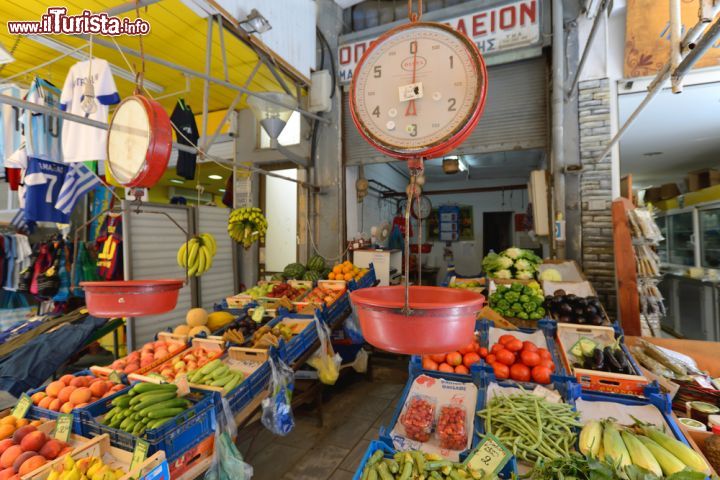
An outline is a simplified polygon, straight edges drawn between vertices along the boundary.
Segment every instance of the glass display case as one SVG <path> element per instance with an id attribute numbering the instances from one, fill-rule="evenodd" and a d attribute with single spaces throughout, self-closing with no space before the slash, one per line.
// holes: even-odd
<path id="1" fill-rule="evenodd" d="M 700 254 L 701 266 L 705 268 L 720 269 L 720 206 L 715 206 L 717 207 L 699 210 L 699 222 Z"/>
<path id="2" fill-rule="evenodd" d="M 657 249 L 658 253 L 661 263 L 668 263 L 669 259 L 668 255 L 668 251 L 667 244 L 668 246 L 667 235 L 667 217 L 663 215 L 658 215 L 655 219 L 664 239 L 659 242 Z"/>
<path id="3" fill-rule="evenodd" d="M 666 230 L 667 228 L 668 263 L 675 265 L 688 266 L 695 266 L 695 245 L 694 241 L 695 237 L 693 216 L 693 211 L 689 210 L 667 215 L 666 219 L 667 223 Z"/>

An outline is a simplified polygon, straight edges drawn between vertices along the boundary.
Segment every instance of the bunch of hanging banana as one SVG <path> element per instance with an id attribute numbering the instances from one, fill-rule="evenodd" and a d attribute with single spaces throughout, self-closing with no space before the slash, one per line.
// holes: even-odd
<path id="1" fill-rule="evenodd" d="M 211 268 L 214 257 L 216 253 L 217 247 L 214 237 L 208 233 L 203 233 L 198 236 L 193 238 L 181 246 L 177 254 L 177 264 L 184 269 L 188 269 L 188 276 L 201 276 Z"/>
<path id="2" fill-rule="evenodd" d="M 228 223 L 228 232 L 230 237 L 237 242 L 242 244 L 245 249 L 248 249 L 254 242 L 259 240 L 264 241 L 265 235 L 268 227 L 267 221 L 260 208 L 252 207 L 244 207 L 233 210 L 230 215 Z"/>

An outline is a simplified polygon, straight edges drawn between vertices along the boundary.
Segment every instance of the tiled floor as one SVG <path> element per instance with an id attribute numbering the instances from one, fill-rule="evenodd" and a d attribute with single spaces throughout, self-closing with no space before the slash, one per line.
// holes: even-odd
<path id="1" fill-rule="evenodd" d="M 404 385 L 407 380 L 407 359 L 391 359 L 377 357 L 373 359 L 372 381 L 356 373 L 344 374 L 335 386 L 325 388 L 323 407 L 324 424 L 319 428 L 317 416 L 312 409 L 304 407 L 295 412 L 295 429 L 286 437 L 274 436 L 258 423 L 239 431 L 238 442 L 245 461 L 251 464 L 254 470 L 253 480 L 351 480 L 370 440 L 377 438 L 380 426 L 388 425 Z"/>

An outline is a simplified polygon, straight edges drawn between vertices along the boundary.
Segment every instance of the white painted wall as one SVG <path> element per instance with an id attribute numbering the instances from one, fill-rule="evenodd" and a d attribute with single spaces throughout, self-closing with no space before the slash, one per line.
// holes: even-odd
<path id="1" fill-rule="evenodd" d="M 266 211 L 268 222 L 268 230 L 266 235 L 265 252 L 265 261 L 266 271 L 271 272 L 282 271 L 287 264 L 297 261 L 297 228 L 298 224 L 297 217 L 297 184 L 289 181 L 267 176 L 265 193 Z M 277 170 L 277 174 L 292 178 L 297 179 L 297 169 Z"/>

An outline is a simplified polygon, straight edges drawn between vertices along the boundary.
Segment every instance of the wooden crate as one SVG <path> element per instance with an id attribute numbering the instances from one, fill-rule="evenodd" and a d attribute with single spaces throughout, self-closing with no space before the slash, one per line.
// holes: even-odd
<path id="1" fill-rule="evenodd" d="M 578 282 L 587 281 L 587 280 L 580 266 L 573 260 L 545 259 L 541 265 L 539 265 L 539 273 L 549 268 L 554 268 L 559 271 L 562 277 L 562 281 L 567 282 Z"/>
<path id="2" fill-rule="evenodd" d="M 149 365 L 133 372 L 137 374 L 143 374 L 166 362 L 166 361 L 188 348 L 188 335 L 178 335 L 168 332 L 158 332 L 158 340 L 181 345 L 181 348 L 165 357 L 156 360 Z M 107 378 L 113 370 L 109 367 L 97 366 L 91 366 L 90 371 L 96 376 L 102 378 Z"/>
<path id="3" fill-rule="evenodd" d="M 72 433 L 71 434 L 68 441 L 69 445 L 76 449 L 83 446 L 91 439 Z M 37 431 L 41 431 L 50 437 L 52 437 L 56 426 L 56 420 L 48 420 L 43 423 L 37 427 Z"/>
<path id="4" fill-rule="evenodd" d="M 133 453 L 110 446 L 110 439 L 108 434 L 103 434 L 87 441 L 84 445 L 76 449 L 70 454 L 75 461 L 89 457 L 98 457 L 102 459 L 104 463 L 114 469 L 121 469 L 128 473 L 118 480 L 130 480 L 142 478 L 146 474 L 159 465 L 165 460 L 165 454 L 161 450 L 145 460 L 142 464 L 131 471 L 129 469 Z M 52 467 L 62 465 L 64 456 L 22 477 L 22 480 L 45 480 L 50 475 Z"/>
<path id="5" fill-rule="evenodd" d="M 313 324 L 314 320 L 312 319 L 301 319 L 285 318 L 279 323 L 281 324 L 288 325 L 290 328 L 293 336 L 300 334 L 303 330 Z"/>
<path id="6" fill-rule="evenodd" d="M 162 383 L 164 380 L 155 376 L 150 376 L 151 373 L 159 373 L 163 365 L 167 362 L 173 362 L 190 353 L 196 348 L 201 347 L 209 351 L 214 352 L 210 357 L 210 361 L 220 358 L 225 352 L 223 337 L 211 337 L 206 339 L 200 338 L 194 338 L 190 348 L 178 353 L 153 369 L 142 374 L 133 373 L 127 376 L 130 381 L 139 381 L 153 383 Z"/>
<path id="7" fill-rule="evenodd" d="M 233 370 L 242 372 L 244 377 L 241 384 L 268 359 L 268 351 L 264 349 L 260 349 L 241 347 L 229 347 L 228 354 L 224 361 L 232 371 Z M 224 396 L 228 393 L 221 387 L 191 383 L 188 385 L 193 388 L 217 392 Z"/>

